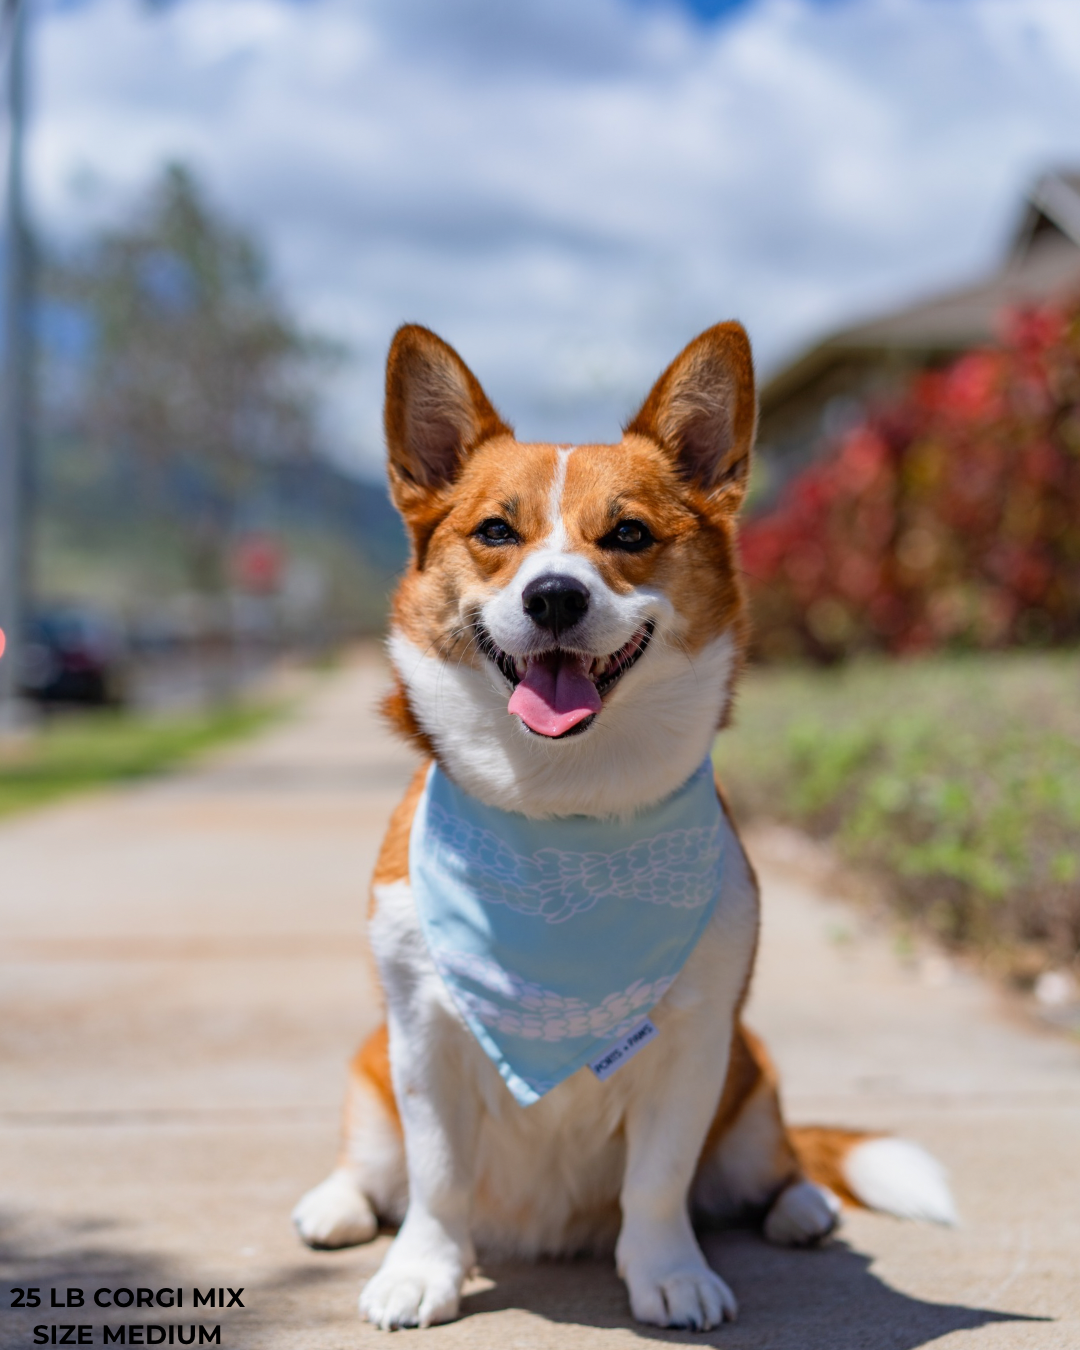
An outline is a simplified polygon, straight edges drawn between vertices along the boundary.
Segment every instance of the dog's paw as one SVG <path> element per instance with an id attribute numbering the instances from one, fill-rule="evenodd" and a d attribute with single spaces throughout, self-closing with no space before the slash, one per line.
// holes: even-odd
<path id="1" fill-rule="evenodd" d="M 833 1232 L 840 1222 L 841 1208 L 839 1200 L 831 1190 L 808 1181 L 800 1181 L 788 1186 L 774 1202 L 765 1220 L 764 1235 L 769 1241 L 779 1245 L 792 1246 L 809 1245 L 820 1241 Z"/>
<path id="2" fill-rule="evenodd" d="M 461 1278 L 457 1269 L 434 1260 L 418 1261 L 394 1260 L 392 1252 L 381 1269 L 368 1281 L 361 1294 L 359 1302 L 361 1315 L 381 1330 L 392 1330 L 405 1327 L 425 1327 L 453 1320 L 459 1313 Z"/>
<path id="3" fill-rule="evenodd" d="M 640 1322 L 657 1326 L 703 1331 L 715 1328 L 725 1320 L 734 1321 L 738 1312 L 736 1298 L 725 1282 L 703 1262 L 686 1269 L 675 1269 L 654 1275 L 646 1271 L 627 1273 L 626 1279 L 633 1316 Z"/>
<path id="4" fill-rule="evenodd" d="M 371 1240 L 377 1232 L 377 1220 L 365 1196 L 359 1190 L 347 1169 L 340 1168 L 301 1198 L 292 1214 L 292 1222 L 301 1239 L 309 1246 L 319 1249 L 333 1249 L 362 1244 Z"/>

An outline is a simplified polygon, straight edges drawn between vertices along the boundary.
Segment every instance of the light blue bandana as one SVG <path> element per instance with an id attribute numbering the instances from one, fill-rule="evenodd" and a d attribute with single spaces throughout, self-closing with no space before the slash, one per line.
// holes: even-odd
<path id="1" fill-rule="evenodd" d="M 657 1032 L 646 1017 L 676 978 L 712 915 L 721 889 L 725 854 L 731 857 L 731 837 L 707 760 L 678 792 L 626 823 L 579 816 L 542 821 L 486 806 L 457 787 L 436 765 L 431 770 L 413 822 L 410 843 L 410 879 L 429 949 L 459 1011 L 521 1105 L 529 1105 L 586 1063 L 603 1079 Z"/>

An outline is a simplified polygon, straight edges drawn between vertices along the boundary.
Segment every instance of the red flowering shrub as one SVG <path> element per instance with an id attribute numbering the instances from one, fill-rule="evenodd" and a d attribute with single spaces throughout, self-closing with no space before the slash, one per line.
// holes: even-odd
<path id="1" fill-rule="evenodd" d="M 950 646 L 992 647 L 1069 642 L 1080 638 L 1080 304 L 1010 313 L 1004 321 L 1002 347 L 968 353 L 943 370 L 920 374 L 894 403 L 872 412 L 827 455 L 793 480 L 776 509 L 747 523 L 742 536 L 743 565 L 750 583 L 758 646 L 765 657 L 804 655 L 831 661 L 861 649 L 909 653 Z"/>

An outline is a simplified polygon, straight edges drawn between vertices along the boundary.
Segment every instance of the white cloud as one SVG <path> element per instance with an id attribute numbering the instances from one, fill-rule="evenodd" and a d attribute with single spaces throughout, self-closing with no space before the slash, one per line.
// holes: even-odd
<path id="1" fill-rule="evenodd" d="M 723 25 L 705 28 L 673 9 L 601 0 L 191 0 L 152 10 L 131 0 L 89 0 L 47 13 L 37 34 L 32 180 L 38 215 L 49 232 L 69 235 L 120 212 L 165 157 L 190 159 L 229 212 L 265 237 L 278 272 L 304 318 L 350 342 L 357 356 L 335 393 L 338 448 L 368 467 L 378 463 L 381 359 L 393 327 L 407 318 L 427 322 L 459 347 L 522 435 L 607 439 L 679 345 L 708 323 L 735 314 L 747 323 L 764 367 L 827 324 L 973 273 L 994 261 L 1028 178 L 1049 163 L 1080 161 L 1080 6 L 1068 0 L 874 0 L 762 0 Z"/>

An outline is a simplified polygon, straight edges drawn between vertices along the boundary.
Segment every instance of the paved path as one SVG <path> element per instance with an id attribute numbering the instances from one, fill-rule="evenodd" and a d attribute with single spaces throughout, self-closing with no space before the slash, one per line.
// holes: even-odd
<path id="1" fill-rule="evenodd" d="M 244 1308 L 197 1315 L 208 1326 L 220 1321 L 223 1346 L 326 1350 L 388 1343 L 355 1317 L 358 1282 L 375 1268 L 389 1239 L 345 1253 L 310 1254 L 294 1240 L 287 1221 L 292 1202 L 332 1164 L 345 1058 L 375 1014 L 361 928 L 366 884 L 382 827 L 411 766 L 372 714 L 382 671 L 369 659 L 326 681 L 292 722 L 195 770 L 146 787 L 88 798 L 0 826 L 0 1033 L 4 1076 L 0 1104 L 0 1251 L 9 1283 L 66 1290 L 131 1287 L 243 1287 Z M 629 1321 L 621 1286 L 606 1262 L 495 1266 L 473 1285 L 461 1323 L 399 1338 L 438 1347 L 628 1347 L 655 1340 L 781 1350 L 1080 1347 L 1080 1045 L 1014 1023 L 989 991 L 938 962 L 901 963 L 884 936 L 819 896 L 799 845 L 776 831 L 753 841 L 767 896 L 764 946 L 752 1014 L 781 1061 L 792 1118 L 899 1128 L 931 1147 L 951 1168 L 965 1225 L 950 1232 L 859 1213 L 848 1220 L 844 1241 L 810 1254 L 774 1251 L 750 1234 L 717 1235 L 706 1245 L 743 1305 L 740 1323 L 707 1336 L 652 1332 Z M 31 1346 L 34 1324 L 85 1324 L 120 1323 L 117 1313 L 0 1311 L 2 1345 Z M 190 1324 L 191 1314 L 127 1313 L 127 1322 Z"/>

